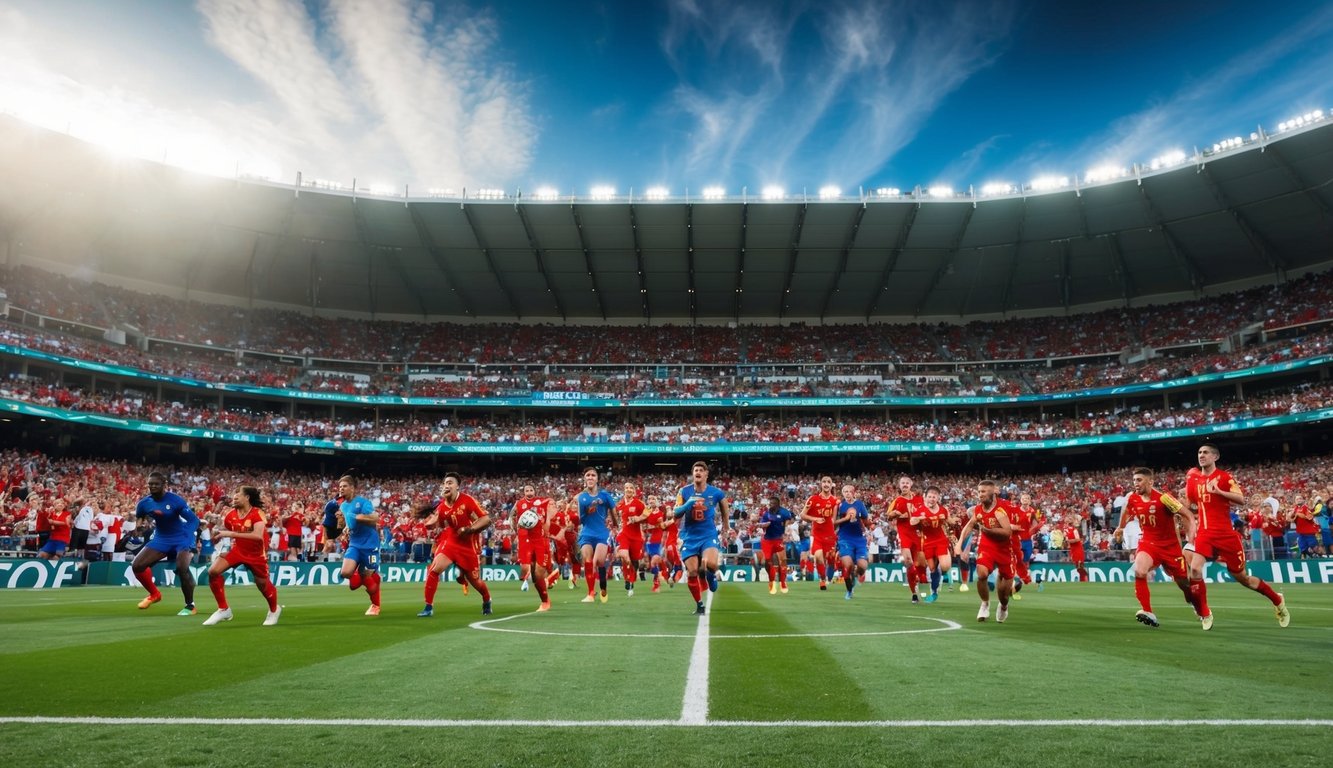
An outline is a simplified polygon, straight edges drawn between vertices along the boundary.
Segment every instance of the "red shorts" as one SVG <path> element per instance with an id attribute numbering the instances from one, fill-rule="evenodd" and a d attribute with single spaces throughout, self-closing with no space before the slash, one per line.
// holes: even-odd
<path id="1" fill-rule="evenodd" d="M 771 560 L 777 555 L 785 552 L 784 542 L 780 539 L 776 540 L 761 539 L 761 551 L 762 557 L 766 560 Z"/>
<path id="2" fill-rule="evenodd" d="M 979 548 L 975 563 L 978 568 L 986 568 L 988 572 L 998 572 L 1000 578 L 1012 579 L 1014 575 L 1012 560 L 1012 552 L 1007 547 L 1003 549 L 988 546 L 984 544 Z"/>
<path id="3" fill-rule="evenodd" d="M 1080 544 L 1069 547 L 1069 554 L 1071 561 L 1076 565 L 1080 565 L 1084 564 L 1086 557 L 1084 547 Z"/>
<path id="4" fill-rule="evenodd" d="M 234 547 L 222 556 L 229 569 L 241 565 L 245 565 L 253 576 L 259 579 L 269 579 L 269 568 L 267 559 L 262 556 L 244 556 Z"/>
<path id="5" fill-rule="evenodd" d="M 938 559 L 942 557 L 950 555 L 951 551 L 948 538 L 944 534 L 937 537 L 928 537 L 917 544 L 924 556 L 928 559 Z"/>
<path id="6" fill-rule="evenodd" d="M 1207 531 L 1199 531 L 1194 542 L 1195 551 L 1206 559 L 1222 562 L 1230 573 L 1239 573 L 1244 570 L 1246 561 L 1240 537 L 1233 529 L 1215 532 Z"/>
<path id="7" fill-rule="evenodd" d="M 819 552 L 824 553 L 826 559 L 837 550 L 837 539 L 835 533 L 830 535 L 825 535 L 813 536 L 810 550 L 812 554 Z"/>
<path id="8" fill-rule="evenodd" d="M 534 565 L 549 570 L 552 566 L 552 557 L 549 544 L 544 541 L 526 541 L 520 538 L 517 556 L 519 565 Z"/>
<path id="9" fill-rule="evenodd" d="M 1138 553 L 1146 554 L 1152 559 L 1152 568 L 1161 567 L 1174 579 L 1180 579 L 1187 578 L 1187 571 L 1183 555 L 1183 551 L 1179 542 L 1171 542 L 1167 544 L 1158 544 L 1141 540 L 1138 547 Z"/>
<path id="10" fill-rule="evenodd" d="M 1031 583 L 1029 563 L 1025 560 L 1020 538 L 1014 537 L 1011 540 L 1011 546 L 1010 551 L 1016 577 L 1020 579 L 1025 583 Z"/>
<path id="11" fill-rule="evenodd" d="M 472 573 L 479 571 L 480 564 L 478 552 L 471 543 L 460 543 L 456 540 L 450 539 L 437 543 L 433 555 L 443 555 L 463 572 Z"/>
<path id="12" fill-rule="evenodd" d="M 621 535 L 617 539 L 618 550 L 626 550 L 631 560 L 642 560 L 644 555 L 644 540 L 641 538 L 633 538 Z"/>
<path id="13" fill-rule="evenodd" d="M 563 563 L 571 562 L 570 557 L 570 547 L 563 537 L 556 537 L 551 540 L 554 546 L 554 559 L 556 562 Z"/>

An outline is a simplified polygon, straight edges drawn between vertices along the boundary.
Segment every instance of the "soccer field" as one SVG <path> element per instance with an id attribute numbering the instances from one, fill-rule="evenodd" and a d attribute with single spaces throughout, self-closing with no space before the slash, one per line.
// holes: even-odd
<path id="1" fill-rule="evenodd" d="M 213 600 L 203 587 L 198 617 L 177 617 L 179 591 L 145 612 L 135 609 L 140 590 L 110 587 L 0 592 L 0 655 L 7 694 L 0 706 L 0 758 L 10 765 L 575 765 L 598 764 L 881 765 L 1328 765 L 1333 748 L 1333 667 L 1333 589 L 1320 585 L 1285 585 L 1293 621 L 1281 630 L 1267 601 L 1234 584 L 1209 585 L 1217 626 L 1205 634 L 1172 584 L 1153 584 L 1154 607 L 1164 626 L 1154 630 L 1136 623 L 1130 584 L 1061 584 L 1025 590 L 1006 624 L 976 623 L 976 594 L 942 591 L 938 604 L 912 606 L 900 585 L 862 584 L 853 600 L 797 582 L 788 595 L 769 595 L 764 584 L 724 584 L 701 621 L 684 586 L 629 597 L 613 582 L 608 603 L 580 604 L 584 591 L 556 587 L 552 612 L 535 614 L 536 596 L 511 583 L 495 585 L 495 616 L 481 617 L 479 599 L 442 584 L 434 618 L 419 620 L 420 585 L 386 584 L 382 616 L 364 617 L 365 594 L 336 587 L 283 588 L 281 624 L 265 629 L 263 599 L 250 587 L 229 588 L 235 621 L 203 628 Z"/>

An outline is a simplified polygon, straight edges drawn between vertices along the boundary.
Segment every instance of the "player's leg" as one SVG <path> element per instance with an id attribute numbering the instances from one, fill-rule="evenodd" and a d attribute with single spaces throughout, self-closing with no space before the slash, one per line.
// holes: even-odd
<path id="1" fill-rule="evenodd" d="M 225 593 L 224 576 L 227 571 L 235 566 L 229 562 L 229 557 L 225 555 L 215 558 L 211 563 L 207 573 L 209 588 L 214 597 L 217 604 L 217 609 L 209 618 L 204 621 L 204 625 L 214 625 L 223 621 L 228 621 L 232 619 L 232 614 Z"/>
<path id="2" fill-rule="evenodd" d="M 701 553 L 697 552 L 682 552 L 682 560 L 685 572 L 686 582 L 691 595 L 696 602 L 696 613 L 702 613 L 704 608 L 702 600 L 703 587 L 703 581 L 700 577 L 700 567 Z"/>
<path id="3" fill-rule="evenodd" d="M 989 618 L 990 608 L 990 592 L 988 579 L 990 574 L 990 567 L 988 562 L 983 562 L 979 556 L 975 563 L 976 585 L 981 608 L 978 614 L 978 621 L 984 621 Z"/>
<path id="4" fill-rule="evenodd" d="M 195 615 L 197 611 L 194 601 L 195 581 L 193 574 L 190 568 L 195 552 L 192 547 L 181 547 L 174 553 L 175 571 L 186 607 L 177 615 Z"/>
<path id="5" fill-rule="evenodd" d="M 779 548 L 774 555 L 779 582 L 779 590 L 784 594 L 788 592 L 787 579 L 788 574 L 787 559 L 786 553 L 784 548 Z"/>
<path id="6" fill-rule="evenodd" d="M 162 596 L 154 581 L 152 566 L 168 557 L 165 553 L 146 545 L 141 549 L 132 562 L 131 569 L 135 576 L 148 592 L 148 596 L 138 604 L 140 609 L 147 609 L 151 604 L 161 601 Z"/>
<path id="7" fill-rule="evenodd" d="M 1136 616 L 1137 620 L 1149 626 L 1157 627 L 1158 623 L 1151 605 L 1151 597 L 1148 582 L 1149 574 L 1153 571 L 1157 564 L 1154 558 L 1146 551 L 1140 549 L 1135 556 L 1132 567 L 1135 595 L 1141 607 Z"/>
<path id="8" fill-rule="evenodd" d="M 600 599 L 605 602 L 608 596 L 607 590 L 609 546 L 603 542 L 597 544 L 594 549 L 593 560 L 598 581 L 598 586 Z"/>
<path id="9" fill-rule="evenodd" d="M 423 593 L 424 601 L 424 608 L 418 613 L 418 617 L 431 617 L 433 613 L 433 605 L 442 576 L 452 563 L 448 556 L 442 552 L 437 551 L 427 568 Z"/>
<path id="10" fill-rule="evenodd" d="M 1244 554 L 1237 536 L 1234 543 L 1228 542 L 1229 546 L 1220 558 L 1231 576 L 1239 583 L 1251 590 L 1257 592 L 1267 598 L 1274 607 L 1275 615 L 1280 627 L 1287 627 L 1290 621 L 1290 614 L 1283 596 L 1277 592 L 1264 580 L 1247 572 Z"/>

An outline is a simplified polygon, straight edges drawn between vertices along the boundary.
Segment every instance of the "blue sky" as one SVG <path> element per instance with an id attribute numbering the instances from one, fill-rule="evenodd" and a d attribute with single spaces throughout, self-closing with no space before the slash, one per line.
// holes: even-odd
<path id="1" fill-rule="evenodd" d="M 133 154 L 228 176 L 240 171 L 287 180 L 303 176 L 401 189 L 552 188 L 585 196 L 594 185 L 612 185 L 620 195 L 660 184 L 676 195 L 717 185 L 734 195 L 776 183 L 789 192 L 944 184 L 960 189 L 993 181 L 1021 184 L 1041 175 L 1080 175 L 1095 165 L 1143 163 L 1175 148 L 1187 151 L 1333 104 L 1333 4 L 1198 2 L 712 2 L 705 0 L 480 3 L 401 0 L 127 0 L 96 3 L 67 0 L 0 0 L 0 110 Z"/>

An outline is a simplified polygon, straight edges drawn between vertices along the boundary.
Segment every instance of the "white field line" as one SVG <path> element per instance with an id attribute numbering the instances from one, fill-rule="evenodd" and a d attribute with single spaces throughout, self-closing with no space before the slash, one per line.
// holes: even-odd
<path id="1" fill-rule="evenodd" d="M 699 620 L 692 649 L 683 697 L 680 721 L 681 725 L 704 725 L 707 721 L 709 706 L 709 647 L 710 623 L 713 595 L 710 590 L 705 598 L 705 613 Z"/>
<path id="2" fill-rule="evenodd" d="M 910 728 L 931 727 L 966 728 L 982 727 L 1035 728 L 1085 727 L 1116 728 L 1146 727 L 1169 728 L 1186 726 L 1207 727 L 1275 727 L 1320 728 L 1333 727 L 1333 719 L 1035 719 L 903 720 L 851 721 L 735 721 L 705 720 L 696 724 L 677 720 L 588 720 L 360 719 L 149 717 L 94 717 L 0 716 L 0 724 L 42 725 L 143 726 L 147 725 L 245 727 L 263 726 L 296 727 L 320 726 L 393 727 L 432 729 L 449 729 L 487 727 L 584 728 L 589 726 L 634 728 L 655 727 L 770 728 Z"/>
<path id="3" fill-rule="evenodd" d="M 697 634 L 673 633 L 612 633 L 574 632 L 516 629 L 497 625 L 520 618 L 540 615 L 534 611 L 495 619 L 477 621 L 469 625 L 471 629 L 496 632 L 548 636 L 590 638 L 697 639 Z M 918 634 L 960 630 L 964 627 L 956 622 L 941 618 L 915 616 L 911 618 L 940 623 L 941 626 L 927 629 L 821 633 L 717 634 L 710 635 L 711 640 L 799 638 L 831 638 L 870 637 Z"/>

